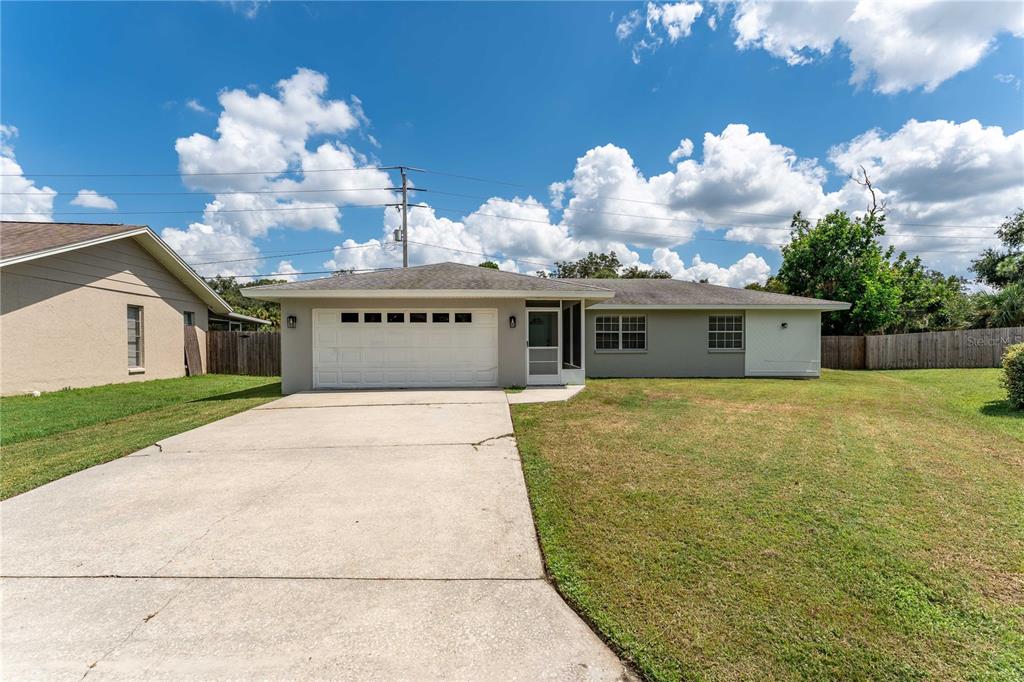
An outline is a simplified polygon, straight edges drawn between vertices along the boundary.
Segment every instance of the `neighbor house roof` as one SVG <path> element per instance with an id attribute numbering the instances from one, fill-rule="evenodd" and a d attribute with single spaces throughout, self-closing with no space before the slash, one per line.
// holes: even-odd
<path id="1" fill-rule="evenodd" d="M 249 297 L 268 300 L 287 298 L 333 297 L 356 298 L 410 297 L 415 298 L 504 298 L 513 297 L 606 299 L 611 297 L 612 293 L 596 282 L 571 282 L 525 275 L 458 263 L 443 263 L 360 273 L 340 274 L 325 278 L 288 283 L 244 288 L 241 293 Z"/>
<path id="2" fill-rule="evenodd" d="M 0 268 L 122 239 L 132 239 L 173 274 L 214 312 L 224 314 L 232 312 L 231 307 L 179 256 L 150 229 L 142 225 L 0 221 Z"/>
<path id="3" fill-rule="evenodd" d="M 707 284 L 670 279 L 558 279 L 575 286 L 585 282 L 599 285 L 614 292 L 614 299 L 593 306 L 599 308 L 613 308 L 626 307 L 656 309 L 802 308 L 825 310 L 844 310 L 850 307 L 849 303 Z"/>

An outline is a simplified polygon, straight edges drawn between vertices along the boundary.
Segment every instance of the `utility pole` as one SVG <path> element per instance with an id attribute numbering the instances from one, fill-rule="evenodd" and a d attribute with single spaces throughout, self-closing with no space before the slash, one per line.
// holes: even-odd
<path id="1" fill-rule="evenodd" d="M 405 166 L 399 166 L 402 180 L 402 232 L 403 254 L 403 268 L 409 268 L 409 251 L 408 228 L 408 180 Z"/>
<path id="2" fill-rule="evenodd" d="M 402 226 L 394 230 L 394 241 L 403 243 L 403 268 L 409 268 L 408 223 L 408 213 L 409 209 L 408 196 L 408 191 L 422 192 L 427 190 L 418 187 L 410 188 L 408 184 L 408 171 L 423 172 L 422 169 L 406 166 L 380 167 L 380 170 L 399 170 L 402 181 L 400 188 L 396 187 L 388 188 L 388 191 L 396 191 L 400 189 L 402 194 L 401 203 L 386 204 L 387 207 L 400 208 L 402 213 Z M 414 204 L 414 208 L 422 205 Z"/>

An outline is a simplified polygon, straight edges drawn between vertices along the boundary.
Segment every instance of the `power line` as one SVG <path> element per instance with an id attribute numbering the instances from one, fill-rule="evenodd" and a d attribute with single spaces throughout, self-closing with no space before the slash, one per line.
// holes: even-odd
<path id="1" fill-rule="evenodd" d="M 345 204 L 339 205 L 332 204 L 326 205 L 264 208 L 229 209 L 217 209 L 214 213 L 238 213 L 271 212 L 317 210 L 338 210 L 342 208 L 386 208 L 392 204 Z M 205 212 L 205 208 L 189 210 L 156 210 L 81 212 L 73 211 L 53 212 L 49 215 L 96 215 L 100 216 L 121 215 L 175 214 L 200 214 Z M 29 215 L 38 215 L 38 212 L 11 212 L 3 211 L 2 214 L 6 216 Z"/>
<path id="2" fill-rule="evenodd" d="M 750 240 L 733 240 L 721 238 L 691 236 L 687 235 L 675 235 L 663 233 L 649 233 L 630 230 L 617 230 L 603 227 L 603 231 L 629 235 L 634 235 L 664 238 L 674 236 L 684 238 L 688 241 L 715 241 L 735 244 L 740 243 L 757 244 L 767 246 L 778 247 L 786 245 L 786 242 L 781 243 Z M 502 219 L 544 224 L 550 224 L 549 221 L 511 216 L 506 216 L 476 211 L 463 213 L 466 215 L 477 215 Z M 977 250 L 965 251 L 921 250 L 913 249 L 918 253 L 947 253 L 976 254 Z M 448 208 L 433 206 L 433 210 L 462 213 L 465 209 Z M 916 237 L 917 235 L 907 235 Z"/>
<path id="3" fill-rule="evenodd" d="M 226 195 L 251 195 L 274 194 L 319 193 L 352 192 L 359 191 L 396 191 L 401 188 L 387 187 L 379 187 L 375 188 L 336 188 L 314 189 L 270 190 L 193 191 L 124 191 L 102 192 L 102 196 L 182 196 L 197 197 L 203 194 L 212 194 L 217 196 Z M 27 195 L 35 195 L 37 192 L 0 192 L 0 195 L 10 196 Z M 409 190 L 423 192 L 427 189 L 410 187 Z"/>
<path id="4" fill-rule="evenodd" d="M 485 178 L 477 176 L 459 174 L 429 169 L 422 169 L 421 167 L 420 171 L 431 174 L 486 183 L 502 185 L 523 188 L 528 188 L 527 185 L 505 181 Z"/>
<path id="5" fill-rule="evenodd" d="M 688 223 L 723 228 L 736 228 L 741 227 L 789 232 L 793 228 L 787 227 L 771 227 L 758 225 L 697 219 L 662 216 L 654 216 L 608 211 L 590 208 L 579 208 L 563 207 L 562 212 L 584 212 L 599 215 L 607 215 L 664 221 Z M 432 190 L 433 194 L 475 199 L 485 201 L 496 199 L 501 202 L 522 206 L 535 206 L 520 200 L 505 199 L 500 197 L 489 197 L 436 190 Z M 994 230 L 999 226 L 958 225 L 931 223 L 924 223 L 890 222 L 889 225 L 900 226 L 919 226 L 942 227 L 954 229 L 975 229 Z M 672 208 L 671 204 L 624 199 L 613 197 L 606 197 L 614 200 L 633 201 L 646 204 Z M 751 215 L 759 215 L 789 219 L 793 217 L 771 214 L 762 214 L 722 209 L 727 212 L 749 213 Z M 904 236 L 934 236 L 940 238 L 958 238 L 944 235 L 916 235 L 901 235 Z"/>
<path id="6" fill-rule="evenodd" d="M 248 175 L 277 175 L 372 170 L 394 170 L 397 166 L 364 166 L 360 167 L 318 169 L 287 169 L 279 170 L 187 172 L 165 173 L 134 172 L 130 173 L 43 173 L 35 172 L 7 173 L 0 174 L 0 178 L 9 176 L 16 177 L 24 176 L 45 177 L 194 177 Z"/>
<path id="7" fill-rule="evenodd" d="M 437 248 L 450 251 L 480 256 L 487 258 L 497 258 L 506 260 L 510 260 L 514 262 L 525 263 L 536 265 L 541 265 L 547 267 L 554 267 L 554 264 L 545 262 L 514 258 L 495 254 L 490 254 L 483 252 L 473 251 L 451 247 L 414 241 L 410 241 L 409 243 L 433 248 Z"/>
<path id="8" fill-rule="evenodd" d="M 270 258 L 281 258 L 302 255 L 307 255 L 327 253 L 333 253 L 336 251 L 352 250 L 377 247 L 382 248 L 389 246 L 394 242 L 380 242 L 374 243 L 359 244 L 350 246 L 337 246 L 332 248 L 290 252 L 271 254 L 266 254 L 256 257 L 252 257 L 237 259 L 209 261 L 190 264 L 194 266 L 255 261 Z"/>

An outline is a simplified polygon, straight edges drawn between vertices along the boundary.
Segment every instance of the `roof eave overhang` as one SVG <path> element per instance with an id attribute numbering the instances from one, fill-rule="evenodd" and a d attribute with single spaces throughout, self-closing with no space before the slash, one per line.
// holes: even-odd
<path id="1" fill-rule="evenodd" d="M 617 303 L 612 301 L 607 303 L 602 303 L 592 306 L 593 309 L 601 309 L 658 310 L 796 310 L 819 311 L 838 311 L 847 310 L 852 306 L 848 303 L 792 304 L 639 304 Z"/>
<path id="2" fill-rule="evenodd" d="M 350 290 L 340 289 L 318 290 L 303 289 L 289 290 L 262 290 L 258 287 L 240 289 L 244 296 L 260 300 L 277 301 L 288 299 L 363 299 L 367 300 L 404 298 L 413 299 L 535 299 L 544 300 L 577 299 L 604 300 L 612 298 L 613 292 L 592 289 L 580 290 L 550 291 L 438 289 L 392 290 L 377 289 L 373 290 Z"/>
<path id="3" fill-rule="evenodd" d="M 0 267 L 13 265 L 133 237 L 137 243 L 181 281 L 214 312 L 226 314 L 234 311 L 190 266 L 147 227 L 143 227 L 80 242 L 0 260 Z"/>

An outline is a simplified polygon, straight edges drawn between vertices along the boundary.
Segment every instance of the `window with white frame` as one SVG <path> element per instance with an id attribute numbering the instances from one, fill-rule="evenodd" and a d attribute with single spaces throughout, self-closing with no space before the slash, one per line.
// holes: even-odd
<path id="1" fill-rule="evenodd" d="M 710 315 L 708 319 L 708 350 L 740 350 L 744 349 L 743 328 L 743 314 L 730 314 L 728 315 Z"/>
<path id="2" fill-rule="evenodd" d="M 143 368 L 144 358 L 143 333 L 143 308 L 140 306 L 129 305 L 127 308 L 127 339 L 128 365 L 129 369 Z"/>
<path id="3" fill-rule="evenodd" d="M 595 348 L 599 351 L 646 351 L 646 316 L 640 315 L 600 315 L 595 318 Z"/>

